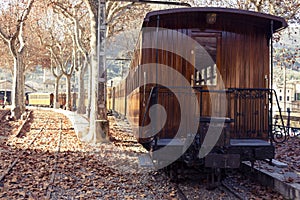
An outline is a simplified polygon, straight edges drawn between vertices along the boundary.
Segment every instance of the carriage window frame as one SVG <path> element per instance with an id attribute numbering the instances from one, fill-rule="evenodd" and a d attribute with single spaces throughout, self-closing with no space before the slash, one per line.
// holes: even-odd
<path id="1" fill-rule="evenodd" d="M 200 71 L 195 68 L 192 77 L 191 84 L 195 87 L 216 86 L 218 83 L 218 72 L 217 74 L 218 59 L 220 55 L 221 41 L 221 35 L 223 35 L 219 32 L 192 32 L 192 38 L 200 44 L 205 48 L 206 47 L 205 42 L 204 42 L 206 39 L 206 43 L 211 37 L 214 42 L 213 46 L 208 50 L 207 51 L 210 55 L 214 61 L 214 65 L 203 68 Z M 195 57 L 195 64 L 196 66 L 197 56 L 198 56 L 194 48 L 193 52 Z M 204 41 L 203 40 L 201 41 L 199 40 L 204 39 Z"/>

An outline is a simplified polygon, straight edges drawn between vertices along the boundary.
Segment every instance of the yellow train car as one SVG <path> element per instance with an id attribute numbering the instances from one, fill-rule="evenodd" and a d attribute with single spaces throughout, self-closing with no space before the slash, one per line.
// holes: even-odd
<path id="1" fill-rule="evenodd" d="M 35 106 L 44 106 L 53 107 L 53 101 L 54 97 L 53 93 L 31 93 L 29 94 L 28 95 L 28 105 Z"/>

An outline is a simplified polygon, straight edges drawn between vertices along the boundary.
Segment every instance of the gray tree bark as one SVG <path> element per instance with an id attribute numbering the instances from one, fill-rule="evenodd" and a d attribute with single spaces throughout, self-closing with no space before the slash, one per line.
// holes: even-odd
<path id="1" fill-rule="evenodd" d="M 17 20 L 17 26 L 16 30 L 12 35 L 8 35 L 4 33 L 1 27 L 0 30 L 0 37 L 9 48 L 11 54 L 13 58 L 14 63 L 13 84 L 12 93 L 12 97 L 11 116 L 14 118 L 19 119 L 25 110 L 25 100 L 24 102 L 25 94 L 25 79 L 24 72 L 25 72 L 24 68 L 23 57 L 25 49 L 25 44 L 23 36 L 23 32 L 25 23 L 33 5 L 34 0 L 29 0 L 26 7 Z"/>
<path id="2" fill-rule="evenodd" d="M 84 114 L 86 112 L 85 101 L 85 97 L 84 80 L 84 76 L 86 67 L 86 61 L 84 61 L 83 65 L 84 65 L 83 67 L 79 67 L 78 72 L 78 100 L 77 113 L 80 114 Z"/>
<path id="3" fill-rule="evenodd" d="M 51 69 L 52 73 L 55 78 L 54 93 L 54 97 L 53 108 L 59 108 L 59 83 L 61 78 L 63 74 L 60 70 L 60 74 L 59 72 L 59 68 L 55 67 L 54 68 L 51 60 Z"/>

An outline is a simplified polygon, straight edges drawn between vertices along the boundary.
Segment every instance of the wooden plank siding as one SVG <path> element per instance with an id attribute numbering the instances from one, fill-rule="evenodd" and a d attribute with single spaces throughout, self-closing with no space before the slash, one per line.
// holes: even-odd
<path id="1" fill-rule="evenodd" d="M 192 74 L 195 78 L 195 55 L 191 54 L 193 47 L 186 47 L 182 49 L 187 36 L 192 37 L 216 37 L 216 46 L 207 40 L 205 45 L 216 49 L 208 52 L 213 58 L 219 72 L 215 86 L 199 85 L 198 89 L 207 90 L 216 90 L 223 89 L 220 81 L 223 80 L 225 89 L 236 88 L 242 89 L 257 88 L 268 88 L 269 66 L 269 55 L 270 21 L 274 19 L 274 31 L 286 26 L 285 21 L 272 16 L 228 9 L 204 8 L 193 8 L 152 12 L 147 15 L 144 21 L 141 35 L 131 65 L 131 69 L 127 79 L 127 94 L 129 102 L 128 113 L 133 120 L 136 126 L 145 126 L 151 123 L 148 112 L 151 105 L 147 105 L 152 87 L 157 86 L 154 80 L 163 80 L 169 84 L 164 87 L 172 87 L 177 85 L 180 80 L 172 74 L 168 74 L 164 71 L 160 71 L 162 65 L 169 66 L 184 76 L 189 83 L 193 85 Z M 236 100 L 234 94 L 226 94 L 228 101 L 228 111 L 226 116 L 235 120 L 231 126 L 231 138 L 267 138 L 268 120 L 268 114 L 267 93 L 265 98 L 242 98 L 243 94 L 236 94 L 240 99 Z M 187 124 L 194 125 L 197 116 L 212 116 L 212 108 L 219 109 L 224 101 L 224 94 L 216 93 L 197 93 L 197 97 L 201 104 L 200 113 L 182 113 L 177 99 L 167 88 L 159 89 L 157 100 L 167 111 L 167 121 L 164 127 L 157 135 L 161 138 L 172 138 L 177 132 L 183 114 Z M 213 25 L 206 22 L 206 13 L 216 13 L 216 21 Z M 188 100 L 181 107 L 191 107 L 189 94 L 179 91 Z M 154 119 L 160 121 L 161 113 L 157 113 Z M 183 57 L 175 54 L 179 50 L 183 53 Z M 252 134 L 247 130 L 260 130 Z M 165 30 L 155 30 L 157 25 Z M 146 64 L 152 64 L 143 69 Z M 153 27 L 150 31 L 145 28 Z M 162 48 L 156 50 L 157 45 Z M 218 116 L 217 111 L 213 116 Z M 169 51 L 165 50 L 168 45 Z"/>
<path id="2" fill-rule="evenodd" d="M 243 35 L 232 33 L 228 33 L 223 31 L 218 41 L 218 45 L 216 58 L 218 69 L 226 88 L 266 88 L 264 77 L 268 74 L 268 64 L 261 61 L 269 59 L 264 57 L 264 54 L 258 53 L 263 51 L 264 45 L 261 44 L 261 40 L 266 41 L 266 38 L 252 38 L 251 35 Z M 153 49 L 147 49 L 142 51 L 145 53 L 145 61 L 142 55 L 142 64 L 152 63 L 157 63 L 174 67 L 174 69 L 181 73 L 191 82 L 190 78 L 194 70 L 195 63 L 189 63 L 184 59 L 179 56 L 166 51 Z M 177 132 L 180 122 L 180 117 L 182 114 L 178 103 L 176 100 L 175 96 L 164 99 L 163 92 L 159 98 L 161 101 L 157 102 L 166 108 L 169 117 L 165 127 L 159 134 L 159 138 L 170 138 L 173 134 Z M 201 100 L 205 104 L 201 110 L 201 116 L 211 116 L 212 105 L 217 110 L 222 100 L 222 95 L 209 93 L 204 93 Z M 238 108 L 243 117 L 238 121 L 241 130 L 245 130 L 250 129 L 253 124 L 259 124 L 261 118 L 251 119 L 252 114 L 247 115 L 245 112 L 249 112 L 251 105 L 248 109 L 242 102 L 238 102 Z M 148 116 L 145 117 L 146 107 L 145 102 L 147 102 L 153 84 L 148 84 L 145 93 L 143 88 L 140 89 L 140 99 L 143 99 L 143 103 L 140 101 L 139 124 L 141 126 L 149 125 L 150 121 Z M 141 78 L 140 81 L 146 83 L 151 80 L 155 80 L 156 73 L 154 64 L 151 71 L 146 73 L 147 75 L 146 80 L 144 80 L 144 75 L 140 74 Z M 178 81 L 175 77 L 165 75 L 161 72 L 158 76 L 158 79 L 168 79 L 169 84 L 170 83 Z M 168 41 L 168 36 L 164 36 L 161 31 L 159 36 L 161 42 Z M 182 35 L 181 32 L 188 32 L 188 30 L 180 30 L 178 36 L 175 41 L 181 39 Z M 245 133 L 240 133 L 235 135 L 238 137 L 250 137 Z M 155 31 L 150 37 L 151 42 L 155 41 Z M 217 84 L 215 87 L 210 87 L 210 89 L 221 89 Z M 179 48 L 176 42 L 174 42 L 174 49 Z M 254 61 L 248 56 L 257 56 Z M 217 34 L 220 32 L 212 33 L 211 31 L 206 34 Z M 267 123 L 265 123 L 265 130 L 267 130 Z M 200 102 L 200 94 L 197 95 Z M 249 46 L 249 49 L 244 48 L 245 46 Z M 223 46 L 227 46 L 227 48 L 220 48 Z M 263 71 L 263 73 L 259 73 L 256 71 Z M 190 121 L 194 121 L 196 119 L 189 119 Z M 261 68 L 254 67 L 261 65 Z M 208 89 L 205 86 L 201 89 Z M 228 117 L 233 116 L 232 112 Z M 160 120 L 158 115 L 156 120 Z M 256 46 L 251 43 L 257 43 Z M 262 117 L 267 120 L 266 116 Z M 132 105 L 130 109 L 134 109 Z M 267 111 L 266 109 L 265 115 L 267 115 Z M 250 120 L 251 124 L 247 124 Z M 151 44 L 155 46 L 154 42 Z"/>
<path id="3" fill-rule="evenodd" d="M 243 36 L 237 29 L 236 33 L 223 32 L 222 35 L 222 55 L 221 68 L 227 71 L 222 75 L 226 88 L 268 88 L 265 77 L 269 77 L 269 50 L 267 38 L 265 34 L 253 29 L 245 28 Z M 268 108 L 267 99 L 262 100 L 260 99 L 254 100 L 242 100 L 238 102 L 237 109 L 240 114 L 236 120 L 236 124 L 239 124 L 238 130 L 245 130 L 244 132 L 235 133 L 231 135 L 234 138 L 261 138 L 268 139 Z M 253 115 L 254 110 L 252 109 L 259 108 L 264 109 L 264 113 L 260 113 L 263 115 Z M 246 130 L 255 130 L 259 130 L 259 127 L 265 127 L 260 132 L 256 132 L 249 135 Z M 232 110 L 230 116 L 234 116 L 234 110 Z M 233 104 L 233 98 L 230 103 Z M 264 108 L 259 107 L 264 105 Z M 232 128 L 235 126 L 232 123 Z"/>
<path id="4" fill-rule="evenodd" d="M 128 79 L 124 79 L 123 82 L 122 80 L 118 86 L 116 86 L 115 99 L 115 111 L 122 115 L 126 116 L 125 98 L 126 100 L 126 80 Z"/>

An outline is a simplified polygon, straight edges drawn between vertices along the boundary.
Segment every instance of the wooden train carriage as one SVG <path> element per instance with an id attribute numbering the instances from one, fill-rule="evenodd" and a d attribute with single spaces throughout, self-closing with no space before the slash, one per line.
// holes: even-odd
<path id="1" fill-rule="evenodd" d="M 46 106 L 53 107 L 54 97 L 53 93 L 27 93 L 29 94 L 25 97 L 28 98 L 28 105 L 35 106 Z M 66 102 L 66 93 L 60 93 L 58 94 L 58 98 L 59 108 L 67 109 L 65 108 Z M 77 97 L 78 94 L 76 93 L 72 93 L 71 96 L 71 107 L 72 107 L 79 104 L 76 102 L 78 98 Z"/>
<path id="2" fill-rule="evenodd" d="M 47 106 L 52 107 L 53 105 L 53 97 L 54 97 L 53 93 L 29 93 L 28 96 L 28 104 L 34 106 Z"/>
<path id="3" fill-rule="evenodd" d="M 71 99 L 69 100 L 70 102 L 70 108 L 66 108 L 67 98 L 67 94 L 65 93 L 59 93 L 58 96 L 58 104 L 59 108 L 71 110 L 76 110 L 76 108 L 78 105 L 79 104 L 78 99 L 78 93 L 74 92 L 71 92 Z M 87 105 L 87 97 L 85 96 L 84 104 Z"/>
<path id="4" fill-rule="evenodd" d="M 66 94 L 64 93 L 59 93 L 58 96 L 59 107 L 61 108 L 65 108 L 66 102 Z"/>
<path id="5" fill-rule="evenodd" d="M 185 8 L 157 11 L 148 13 L 144 20 L 140 37 L 131 66 L 130 77 L 131 85 L 127 88 L 128 102 L 130 109 L 129 118 L 134 119 L 135 126 L 143 127 L 151 123 L 149 112 L 151 105 L 160 104 L 165 108 L 167 115 L 166 123 L 156 136 L 161 139 L 174 137 L 178 130 L 181 122 L 185 120 L 187 125 L 183 131 L 183 135 L 188 134 L 189 126 L 194 126 L 195 121 L 200 124 L 198 132 L 204 129 L 212 119 L 221 119 L 229 129 L 221 134 L 221 146 L 253 146 L 252 142 L 242 139 L 250 139 L 259 146 L 261 141 L 270 139 L 269 117 L 270 77 L 270 39 L 273 33 L 285 28 L 287 24 L 283 18 L 260 13 L 242 10 L 219 8 L 207 8 Z M 153 139 L 142 127 L 137 133 L 140 143 L 147 143 Z M 192 99 L 191 92 L 186 92 L 186 82 L 193 88 L 198 100 L 198 105 L 190 104 Z M 169 70 L 162 69 L 164 65 L 175 70 L 184 77 L 185 81 Z M 193 113 L 182 113 L 182 107 L 195 107 Z M 158 112 L 155 116 L 155 121 L 161 121 L 162 112 Z M 185 103 L 179 103 L 178 98 L 185 99 Z M 270 148 L 270 158 L 274 154 L 274 150 Z M 269 145 L 262 141 L 262 146 Z M 176 93 L 172 88 L 176 88 Z M 202 134 L 204 140 L 205 133 Z"/>
<path id="6" fill-rule="evenodd" d="M 116 86 L 115 90 L 114 103 L 114 110 L 118 113 L 124 116 L 126 115 L 126 79 L 124 79 Z"/>

